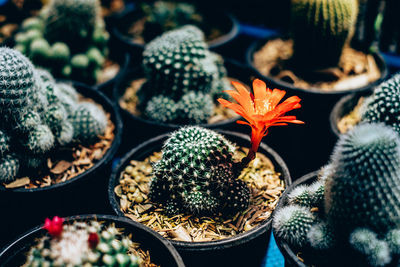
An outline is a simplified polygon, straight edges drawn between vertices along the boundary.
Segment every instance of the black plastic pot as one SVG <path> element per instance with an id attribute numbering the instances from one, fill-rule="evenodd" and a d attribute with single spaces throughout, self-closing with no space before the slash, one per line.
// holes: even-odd
<path id="1" fill-rule="evenodd" d="M 135 4 L 131 7 L 127 7 L 121 12 L 115 16 L 113 26 L 111 33 L 115 43 L 114 45 L 118 47 L 119 51 L 123 52 L 127 52 L 131 54 L 133 59 L 140 60 L 145 45 L 141 43 L 135 42 L 132 39 L 125 35 L 126 27 L 130 27 L 131 23 L 143 17 L 143 14 L 139 8 L 135 8 Z M 238 36 L 239 30 L 239 23 L 232 15 L 225 13 L 218 12 L 209 8 L 205 14 L 206 19 L 210 21 L 209 25 L 219 25 L 226 34 L 208 42 L 210 49 L 221 53 L 224 51 L 224 47 L 228 46 L 230 42 Z"/>
<path id="2" fill-rule="evenodd" d="M 65 222 L 96 220 L 115 224 L 116 227 L 123 229 L 125 234 L 132 234 L 133 242 L 138 242 L 141 246 L 141 248 L 150 253 L 152 262 L 159 266 L 178 267 L 184 267 L 183 261 L 178 253 L 168 240 L 160 236 L 155 232 L 144 226 L 129 219 L 108 215 L 79 215 L 65 218 Z M 39 238 L 46 234 L 46 230 L 42 229 L 43 225 L 40 225 L 30 230 L 6 246 L 0 253 L 0 266 L 7 267 L 22 266 L 26 261 L 26 254 L 35 242 L 35 239 Z"/>
<path id="3" fill-rule="evenodd" d="M 132 80 L 143 78 L 144 76 L 142 68 L 137 68 L 126 72 L 116 84 L 114 88 L 114 100 L 120 108 L 121 115 L 123 119 L 125 128 L 124 133 L 124 142 L 122 149 L 126 148 L 124 152 L 127 152 L 131 148 L 152 137 L 181 128 L 182 125 L 160 123 L 134 115 L 128 111 L 120 107 L 119 100 L 123 95 L 127 87 Z M 250 85 L 253 72 L 249 69 L 232 60 L 225 59 L 225 66 L 228 72 L 228 76 Z M 246 127 L 237 126 L 236 121 L 239 117 L 234 118 L 211 124 L 203 124 L 199 126 L 212 129 L 217 129 L 232 130 L 238 128 L 244 128 Z"/>
<path id="4" fill-rule="evenodd" d="M 304 121 L 305 125 L 293 127 L 293 131 L 289 131 L 283 127 L 276 129 L 271 129 L 270 133 L 266 140 L 271 140 L 273 144 L 279 144 L 279 147 L 273 147 L 278 153 L 284 157 L 290 169 L 294 169 L 293 177 L 299 177 L 318 168 L 327 162 L 333 147 L 337 139 L 335 135 L 331 133 L 329 119 L 330 114 L 334 104 L 342 97 L 348 94 L 370 92 L 373 88 L 384 80 L 388 75 L 388 69 L 381 55 L 377 53 L 373 55 L 382 74 L 380 79 L 366 86 L 349 90 L 327 92 L 314 88 L 307 89 L 298 88 L 287 82 L 265 76 L 256 69 L 253 63 L 253 55 L 269 40 L 261 40 L 253 43 L 247 50 L 247 63 L 251 67 L 258 77 L 264 80 L 270 88 L 278 88 L 287 91 L 288 95 L 297 95 L 302 99 L 301 103 L 302 107 L 293 112 L 299 119 Z M 304 157 L 307 157 L 307 164 L 304 164 Z M 293 153 L 293 151 L 299 151 L 299 153 Z"/>
<path id="5" fill-rule="evenodd" d="M 107 213 L 111 211 L 106 198 L 108 177 L 111 171 L 111 166 L 112 160 L 118 149 L 121 142 L 122 130 L 122 122 L 116 106 L 106 97 L 100 92 L 92 88 L 82 84 L 75 83 L 74 86 L 80 94 L 88 98 L 92 99 L 97 103 L 103 106 L 104 110 L 111 115 L 111 119 L 115 126 L 114 132 L 115 137 L 111 146 L 102 158 L 89 169 L 83 173 L 67 181 L 46 187 L 30 189 L 21 188 L 9 189 L 0 186 L 0 208 L 3 218 L 0 222 L 0 243 L 5 242 L 13 238 L 19 233 L 28 229 L 45 218 L 57 215 L 63 216 L 77 214 L 81 214 L 93 212 L 98 213 Z"/>
<path id="6" fill-rule="evenodd" d="M 253 229 L 247 232 L 239 234 L 234 237 L 228 238 L 222 240 L 206 242 L 187 242 L 170 240 L 181 255 L 184 261 L 187 266 L 221 266 L 220 263 L 224 266 L 260 266 L 268 247 L 271 230 L 271 219 L 269 219 Z M 121 216 L 125 216 L 120 209 L 118 198 L 114 192 L 114 188 L 119 182 L 120 174 L 131 160 L 142 160 L 156 151 L 160 151 L 169 134 L 165 134 L 149 140 L 138 146 L 125 155 L 119 164 L 113 171 L 109 184 L 109 199 L 115 213 Z M 291 184 L 291 180 L 289 172 L 282 158 L 273 150 L 264 144 L 262 142 L 258 153 L 262 153 L 270 159 L 278 172 L 282 174 L 282 178 L 287 186 Z M 233 132 L 223 131 L 218 131 L 222 134 L 229 140 L 240 146 L 249 146 L 249 138 L 245 135 Z"/>

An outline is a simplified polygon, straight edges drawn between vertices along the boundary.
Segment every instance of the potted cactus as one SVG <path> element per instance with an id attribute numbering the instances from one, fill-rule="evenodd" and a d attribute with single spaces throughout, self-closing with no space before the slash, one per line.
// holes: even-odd
<path id="1" fill-rule="evenodd" d="M 398 203 L 400 181 L 398 173 L 400 169 L 400 139 L 397 133 L 391 128 L 381 124 L 361 124 L 340 137 L 329 163 L 318 175 L 312 174 L 295 186 L 289 189 L 276 210 L 273 221 L 273 230 L 278 243 L 288 262 L 295 266 L 311 265 L 316 266 L 393 266 L 398 264 L 399 232 L 400 216 Z M 299 256 L 301 260 L 297 259 L 295 255 Z"/>
<path id="2" fill-rule="evenodd" d="M 273 150 L 262 144 L 261 140 L 270 126 L 281 125 L 288 123 L 303 123 L 294 116 L 285 116 L 286 112 L 300 107 L 300 99 L 294 96 L 277 105 L 286 93 L 277 89 L 273 90 L 267 89 L 265 83 L 256 79 L 253 84 L 254 95 L 249 92 L 244 85 L 237 82 L 233 83 L 237 91 L 231 89 L 226 93 L 236 100 L 237 104 L 220 98 L 219 102 L 224 106 L 232 109 L 247 120 L 238 123 L 251 125 L 251 146 L 247 150 L 248 140 L 245 136 L 232 132 L 217 132 L 197 126 L 186 126 L 172 133 L 163 135 L 152 139 L 135 148 L 122 159 L 120 164 L 113 172 L 109 187 L 109 196 L 115 212 L 145 224 L 171 240 L 181 254 L 186 264 L 192 266 L 198 266 L 206 264 L 214 265 L 221 258 L 234 265 L 246 264 L 253 265 L 260 264 L 267 246 L 270 221 L 269 217 L 286 185 L 290 182 L 285 164 Z M 253 247 L 252 259 L 229 259 L 228 255 L 245 251 Z M 260 153 L 255 156 L 260 146 Z"/>
<path id="3" fill-rule="evenodd" d="M 153 232 L 136 223 L 118 217 L 106 215 L 84 215 L 65 218 L 55 217 L 51 220 L 47 218 L 43 226 L 38 226 L 13 242 L 0 252 L 0 262 L 2 266 L 108 266 L 125 267 L 184 266 L 179 255 L 170 243 Z"/>
<path id="4" fill-rule="evenodd" d="M 217 49 L 222 52 L 221 48 L 231 41 L 238 35 L 239 29 L 237 21 L 230 15 L 216 10 L 210 9 L 205 5 L 199 2 L 197 4 L 179 1 L 168 1 L 161 0 L 148 3 L 142 1 L 137 3 L 133 8 L 129 8 L 120 13 L 113 28 L 112 33 L 124 49 L 135 57 L 139 57 L 143 50 L 145 45 L 163 33 L 189 24 L 195 25 L 204 31 L 206 40 L 212 49 Z"/>
<path id="5" fill-rule="evenodd" d="M 56 82 L 49 72 L 40 69 L 36 69 L 28 59 L 18 51 L 7 48 L 0 48 L 0 112 L 2 116 L 2 121 L 0 125 L 1 146 L 0 175 L 1 209 L 11 214 L 15 214 L 14 209 L 24 202 L 24 206 L 31 208 L 26 211 L 25 215 L 33 213 L 30 218 L 34 219 L 53 212 L 52 208 L 56 207 L 60 211 L 85 207 L 97 202 L 101 203 L 98 198 L 86 195 L 88 188 L 83 186 L 86 182 L 91 189 L 105 190 L 105 177 L 98 176 L 99 172 L 105 169 L 118 148 L 120 142 L 121 124 L 118 113 L 113 105 L 105 96 L 91 88 L 77 84 L 73 85 Z M 50 199 L 66 196 L 72 193 L 76 194 L 75 198 L 62 204 L 48 203 Z M 6 220 L 1 223 L 10 226 L 5 234 L 15 234 L 11 230 L 19 224 L 12 220 Z M 96 185 L 90 185 L 90 180 L 96 176 L 97 180 Z M 23 220 L 18 223 L 26 224 L 33 223 L 29 220 Z M 40 209 L 41 203 L 46 203 L 46 209 Z M 74 206 L 75 201 L 85 203 L 78 206 Z M 79 197 L 79 190 L 85 192 Z M 20 216 L 15 215 L 16 222 Z"/>
<path id="6" fill-rule="evenodd" d="M 135 129 L 126 131 L 136 136 L 137 143 L 144 139 L 176 129 L 181 125 L 192 124 L 199 124 L 214 128 L 226 127 L 232 124 L 236 118 L 235 113 L 225 111 L 217 101 L 218 97 L 222 95 L 224 90 L 231 89 L 230 80 L 240 78 L 248 80 L 251 73 L 231 62 L 225 63 L 221 56 L 209 51 L 201 30 L 194 26 L 189 25 L 166 33 L 147 44 L 143 54 L 143 68 L 128 72 L 124 75 L 115 88 L 114 95 L 122 110 L 127 126 L 134 125 Z M 141 132 L 135 130 L 140 124 Z M 227 76 L 227 69 L 229 74 L 239 76 Z"/>
<path id="7" fill-rule="evenodd" d="M 356 125 L 363 122 L 376 123 L 383 123 L 393 128 L 396 132 L 400 132 L 400 121 L 398 107 L 400 101 L 399 97 L 400 87 L 400 74 L 396 74 L 386 81 L 377 86 L 372 93 L 360 95 L 357 94 L 344 97 L 338 101 L 331 112 L 330 121 L 332 130 L 337 136 L 342 133 L 345 133 Z"/>
<path id="8" fill-rule="evenodd" d="M 42 8 L 39 15 L 34 17 L 29 18 L 23 21 L 19 33 L 14 36 L 15 44 L 14 48 L 26 55 L 32 60 L 34 64 L 42 67 L 48 70 L 57 78 L 74 80 L 90 84 L 104 83 L 114 79 L 122 65 L 115 62 L 109 57 L 108 45 L 109 35 L 105 28 L 105 24 L 101 12 L 99 0 L 84 0 L 80 1 L 68 0 L 52 0 Z"/>

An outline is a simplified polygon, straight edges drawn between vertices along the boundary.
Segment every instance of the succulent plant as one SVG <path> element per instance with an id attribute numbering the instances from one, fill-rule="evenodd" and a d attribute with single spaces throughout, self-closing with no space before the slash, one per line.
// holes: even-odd
<path id="1" fill-rule="evenodd" d="M 184 127 L 171 134 L 170 138 L 165 142 L 162 152 L 162 159 L 154 165 L 154 177 L 150 187 L 150 196 L 153 201 L 166 205 L 168 200 L 174 200 L 168 202 L 168 211 L 187 211 L 197 215 L 212 214 L 226 209 L 232 212 L 245 209 L 249 204 L 250 192 L 246 184 L 236 179 L 232 170 L 234 164 L 233 159 L 234 146 L 221 135 L 212 131 L 198 127 Z"/>
<path id="2" fill-rule="evenodd" d="M 139 266 L 142 260 L 139 256 L 131 252 L 132 242 L 129 238 L 125 236 L 113 225 L 106 225 L 96 221 L 82 222 L 76 221 L 69 224 L 64 224 L 61 218 L 57 217 L 44 225 L 50 234 L 39 239 L 29 252 L 24 267 L 45 266 L 104 266 L 127 267 L 135 267 Z"/>
<path id="3" fill-rule="evenodd" d="M 148 117 L 161 122 L 170 123 L 177 121 L 184 124 L 193 124 L 206 123 L 214 112 L 214 101 L 222 92 L 230 87 L 226 78 L 226 71 L 224 67 L 222 58 L 218 55 L 208 51 L 204 38 L 204 34 L 195 26 L 189 25 L 178 29 L 167 32 L 153 40 L 147 45 L 143 54 L 143 63 L 147 83 L 142 87 L 144 96 L 143 99 L 145 109 L 144 114 Z M 165 110 L 167 114 L 177 109 L 180 117 L 156 114 L 155 111 Z M 172 100 L 176 102 L 177 107 L 172 107 Z M 161 105 L 159 106 L 153 105 L 156 103 Z"/>
<path id="4" fill-rule="evenodd" d="M 392 77 L 388 80 L 384 82 L 374 89 L 373 95 L 369 97 L 367 103 L 364 108 L 362 113 L 362 121 L 366 122 L 375 123 L 383 123 L 391 127 L 400 134 L 400 73 Z"/>
<path id="5" fill-rule="evenodd" d="M 15 48 L 21 52 L 29 56 L 33 63 L 49 70 L 57 77 L 74 79 L 91 83 L 95 83 L 99 75 L 100 70 L 104 64 L 107 51 L 106 47 L 109 36 L 105 29 L 104 22 L 100 15 L 99 0 L 52 0 L 42 11 L 39 16 L 27 19 L 23 24 L 22 31 L 15 36 L 16 45 Z"/>
<path id="6" fill-rule="evenodd" d="M 299 64 L 313 68 L 320 68 L 336 66 L 338 64 L 344 46 L 353 33 L 358 13 L 358 4 L 357 0 L 291 0 L 291 31 L 294 43 L 294 48 L 293 59 Z"/>
<path id="7" fill-rule="evenodd" d="M 56 83 L 54 79 L 49 72 L 39 69 L 35 69 L 31 62 L 18 51 L 7 48 L 0 48 L 0 112 L 2 119 L 0 126 L 0 153 L 2 157 L 0 175 L 0 182 L 9 182 L 15 179 L 18 174 L 26 169 L 37 169 L 42 166 L 47 154 L 62 146 L 68 145 L 74 137 L 78 140 L 87 144 L 97 141 L 98 133 L 103 134 L 108 120 L 103 111 L 92 104 L 78 103 L 78 95 L 74 88 L 68 85 Z M 87 131 L 85 127 L 90 127 Z M 79 120 L 79 122 L 71 125 Z"/>

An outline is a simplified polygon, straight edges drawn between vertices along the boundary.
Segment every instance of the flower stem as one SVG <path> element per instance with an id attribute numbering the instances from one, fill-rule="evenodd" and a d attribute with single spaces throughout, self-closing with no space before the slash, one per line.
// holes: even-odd
<path id="1" fill-rule="evenodd" d="M 249 149 L 248 153 L 241 161 L 237 163 L 236 170 L 239 176 L 242 171 L 242 170 L 246 168 L 251 161 L 256 157 L 256 151 Z"/>

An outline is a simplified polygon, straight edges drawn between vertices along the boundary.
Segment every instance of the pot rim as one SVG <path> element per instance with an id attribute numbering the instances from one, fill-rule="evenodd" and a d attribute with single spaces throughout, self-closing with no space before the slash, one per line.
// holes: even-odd
<path id="1" fill-rule="evenodd" d="M 218 240 L 202 242 L 193 242 L 169 240 L 174 246 L 183 251 L 201 251 L 220 250 L 240 245 L 246 243 L 267 232 L 271 228 L 272 214 L 269 218 L 252 229 L 234 236 Z M 166 133 L 150 139 L 143 143 L 135 147 L 124 156 L 119 163 L 116 168 L 114 168 L 109 181 L 108 192 L 108 196 L 110 204 L 115 213 L 119 216 L 125 216 L 121 210 L 114 192 L 114 188 L 117 181 L 119 179 L 120 171 L 130 160 L 133 156 L 135 154 L 142 149 L 155 143 L 163 142 L 169 137 L 171 133 Z M 279 170 L 285 183 L 286 189 L 291 183 L 291 179 L 289 171 L 285 163 L 278 153 L 264 143 L 260 143 L 260 153 L 266 154 L 274 163 L 275 168 Z M 250 141 L 249 137 L 240 133 L 229 131 L 217 130 L 217 132 L 223 135 L 227 138 L 232 137 L 241 139 L 246 141 Z"/>
<path id="2" fill-rule="evenodd" d="M 274 230 L 272 229 L 273 236 L 280 251 L 283 255 L 285 260 L 285 267 L 287 263 L 287 259 L 289 259 L 290 266 L 294 265 L 301 267 L 307 267 L 296 255 L 290 247 L 288 243 L 287 243 L 277 236 Z M 310 180 L 317 178 L 320 171 L 321 170 L 317 170 L 309 173 L 296 180 L 288 187 L 286 189 L 279 200 L 277 205 L 271 217 L 274 218 L 275 212 L 286 205 L 288 195 L 294 188 L 303 183 Z"/>
<path id="3" fill-rule="evenodd" d="M 115 16 L 115 22 L 110 30 L 117 40 L 121 41 L 121 42 L 130 47 L 135 47 L 143 49 L 147 43 L 143 44 L 136 42 L 129 38 L 125 34 L 121 32 L 118 26 L 120 20 L 130 15 L 138 10 L 135 6 L 131 7 L 126 7 Z M 220 15 L 227 17 L 230 22 L 232 26 L 228 32 L 214 39 L 207 42 L 210 49 L 215 49 L 231 41 L 239 35 L 240 27 L 239 22 L 233 14 L 225 12 Z"/>
<path id="4" fill-rule="evenodd" d="M 137 228 L 148 233 L 155 239 L 165 247 L 174 259 L 178 267 L 183 267 L 185 266 L 182 259 L 180 255 L 175 248 L 168 239 L 164 238 L 150 228 L 143 225 L 139 223 L 129 219 L 125 217 L 119 217 L 114 215 L 92 214 L 86 214 L 82 215 L 78 215 L 70 216 L 64 218 L 66 222 L 72 222 L 70 221 L 80 220 L 84 221 L 89 220 L 102 220 L 106 221 L 117 222 L 130 225 L 133 228 Z M 12 241 L 2 248 L 0 252 L 0 261 L 3 256 L 11 249 L 16 246 L 20 243 L 24 243 L 25 238 L 40 231 L 44 231 L 43 228 L 44 223 L 29 230 Z M 15 256 L 16 254 L 12 255 Z"/>
<path id="5" fill-rule="evenodd" d="M 370 89 L 376 86 L 386 79 L 389 75 L 389 70 L 385 60 L 380 52 L 373 52 L 371 53 L 376 61 L 377 65 L 381 72 L 380 78 L 372 82 L 361 87 L 345 90 L 326 91 L 316 88 L 310 88 L 306 89 L 297 87 L 290 83 L 264 75 L 254 66 L 253 55 L 258 49 L 269 41 L 279 38 L 285 38 L 285 35 L 278 35 L 265 39 L 257 40 L 252 43 L 248 48 L 246 52 L 246 62 L 248 66 L 250 66 L 257 75 L 266 81 L 273 86 L 283 89 L 287 89 L 304 93 L 319 95 L 336 95 L 347 94 L 365 91 Z"/>
<path id="6" fill-rule="evenodd" d="M 63 182 L 48 186 L 44 187 L 26 189 L 24 188 L 18 188 L 8 189 L 1 185 L 0 188 L 0 192 L 25 193 L 29 193 L 42 192 L 65 188 L 65 187 L 70 186 L 74 183 L 80 181 L 94 173 L 100 168 L 105 165 L 109 163 L 113 158 L 117 151 L 120 145 L 122 138 L 122 134 L 123 124 L 118 109 L 114 103 L 101 92 L 85 84 L 80 83 L 73 81 L 72 82 L 73 87 L 81 94 L 85 96 L 89 94 L 90 95 L 96 95 L 96 97 L 102 99 L 103 104 L 96 101 L 97 104 L 101 104 L 104 110 L 109 113 L 114 124 L 114 139 L 111 145 L 101 159 L 98 161 L 90 168 L 84 172 L 70 179 Z"/>
<path id="7" fill-rule="evenodd" d="M 141 66 L 130 70 L 121 75 L 118 80 L 114 85 L 113 91 L 113 95 L 114 101 L 121 112 L 128 116 L 130 119 L 155 127 L 161 127 L 168 128 L 172 130 L 175 130 L 186 125 L 187 124 L 179 124 L 158 122 L 153 120 L 148 119 L 144 117 L 136 115 L 121 107 L 120 102 L 120 98 L 124 95 L 120 93 L 121 89 L 120 87 L 123 86 L 126 81 L 131 81 L 136 80 L 141 78 L 139 77 L 131 80 L 128 76 L 139 72 L 144 68 Z M 236 117 L 227 119 L 214 123 L 210 123 L 196 124 L 196 126 L 202 127 L 210 129 L 220 128 L 233 123 L 240 119 L 240 116 L 234 116 Z M 224 64 L 229 73 L 229 66 L 241 66 L 237 61 L 224 57 Z M 252 72 L 252 70 L 248 70 Z M 126 87 L 124 91 L 126 91 Z"/>

